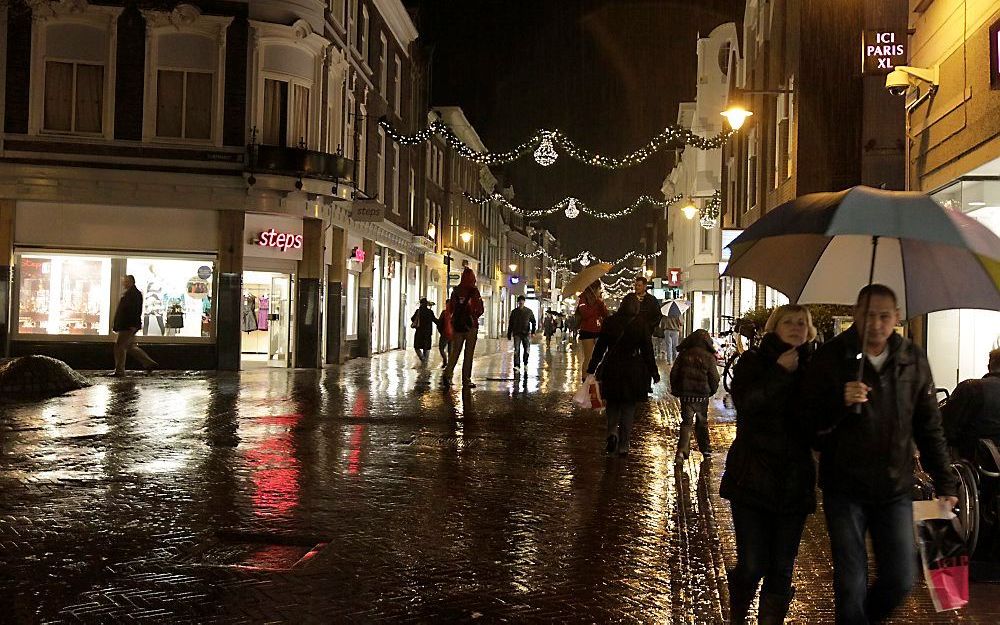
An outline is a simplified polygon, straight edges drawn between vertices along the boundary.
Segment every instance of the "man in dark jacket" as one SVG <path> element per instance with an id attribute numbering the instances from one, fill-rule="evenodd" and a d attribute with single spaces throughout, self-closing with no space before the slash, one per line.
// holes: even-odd
<path id="1" fill-rule="evenodd" d="M 438 325 L 438 321 L 430 307 L 430 302 L 425 298 L 420 298 L 419 302 L 420 306 L 411 317 L 411 325 L 414 329 L 414 348 L 422 365 L 426 365 L 429 359 L 429 355 L 432 344 L 433 331 Z"/>
<path id="2" fill-rule="evenodd" d="M 640 316 L 647 329 L 647 333 L 652 336 L 654 330 L 658 328 L 662 314 L 659 301 L 655 296 L 648 292 L 648 281 L 646 277 L 641 275 L 635 278 L 634 288 L 634 292 L 640 303 Z"/>
<path id="3" fill-rule="evenodd" d="M 820 454 L 820 479 L 833 559 L 836 618 L 838 623 L 866 623 L 884 621 L 906 597 L 917 577 L 911 494 L 914 466 L 913 444 L 919 449 L 922 465 L 931 475 L 942 506 L 954 507 L 957 500 L 930 369 L 924 351 L 893 331 L 900 319 L 895 294 L 885 285 L 873 284 L 861 290 L 855 309 L 853 326 L 824 345 L 816 353 L 804 378 L 802 411 L 811 421 Z M 878 571 L 877 581 L 868 589 L 866 533 L 870 534 Z M 862 382 L 856 381 L 861 354 L 864 358 Z"/>
<path id="4" fill-rule="evenodd" d="M 689 455 L 691 434 L 694 428 L 697 437 L 699 449 L 706 461 L 712 456 L 709 436 L 708 421 L 708 401 L 718 390 L 720 378 L 712 338 L 705 329 L 698 329 L 682 341 L 678 348 L 679 354 L 670 372 L 670 392 L 680 399 L 682 420 L 679 440 L 675 460 L 682 463 Z"/>
<path id="5" fill-rule="evenodd" d="M 116 340 L 114 348 L 115 372 L 115 377 L 124 377 L 127 355 L 131 355 L 140 361 L 144 369 L 150 370 L 156 367 L 157 363 L 138 347 L 135 337 L 142 325 L 141 320 L 143 308 L 143 295 L 135 286 L 135 278 L 131 275 L 126 275 L 122 280 L 123 293 L 118 304 L 113 320 L 113 329 L 116 333 Z"/>
<path id="6" fill-rule="evenodd" d="M 942 410 L 942 419 L 947 442 L 957 450 L 959 456 L 968 459 L 972 459 L 979 439 L 988 438 L 1000 445 L 1000 348 L 990 351 L 988 365 L 988 373 L 981 379 L 972 379 L 964 381 L 957 386 Z"/>
<path id="7" fill-rule="evenodd" d="M 514 369 L 519 370 L 522 362 L 521 353 L 523 349 L 523 361 L 526 369 L 527 366 L 530 338 L 537 330 L 536 320 L 532 311 L 525 306 L 525 296 L 519 295 L 517 299 L 517 305 L 511 312 L 508 323 L 507 338 L 514 341 Z"/>
<path id="8" fill-rule="evenodd" d="M 471 378 L 473 357 L 478 333 L 478 320 L 484 311 L 484 304 L 476 284 L 476 276 L 470 267 L 464 267 L 459 286 L 454 288 L 447 303 L 447 311 L 451 326 L 451 334 L 448 364 L 444 372 L 443 383 L 448 387 L 451 383 L 458 357 L 464 347 L 463 366 L 463 385 L 468 388 L 476 387 Z"/>

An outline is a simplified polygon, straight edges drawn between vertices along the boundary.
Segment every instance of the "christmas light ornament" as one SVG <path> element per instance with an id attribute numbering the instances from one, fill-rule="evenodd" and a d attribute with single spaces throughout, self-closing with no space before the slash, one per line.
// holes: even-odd
<path id="1" fill-rule="evenodd" d="M 589 254 L 585 254 L 583 257 L 579 259 L 579 262 L 582 267 L 584 267 L 588 266 L 591 262 Z"/>
<path id="2" fill-rule="evenodd" d="M 702 212 L 702 216 L 700 220 L 700 225 L 704 228 L 709 230 L 717 226 L 721 211 L 721 192 L 717 189 L 706 204 Z"/>
<path id="3" fill-rule="evenodd" d="M 700 220 L 700 224 L 704 229 L 711 230 L 717 225 L 717 221 L 713 218 L 707 214 L 703 214 Z"/>
<path id="4" fill-rule="evenodd" d="M 538 147 L 534 152 L 534 159 L 540 165 L 546 167 L 554 163 L 557 159 L 558 155 L 553 144 L 552 133 L 548 131 L 541 131 L 541 139 Z"/>
<path id="5" fill-rule="evenodd" d="M 569 198 L 565 211 L 565 216 L 568 218 L 573 219 L 579 216 L 580 211 L 577 207 L 577 200 L 574 198 Z"/>

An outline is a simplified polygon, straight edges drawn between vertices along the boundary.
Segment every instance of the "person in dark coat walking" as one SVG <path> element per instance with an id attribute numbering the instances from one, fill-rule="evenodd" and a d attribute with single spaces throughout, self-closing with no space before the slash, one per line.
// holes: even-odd
<path id="1" fill-rule="evenodd" d="M 433 332 L 434 328 L 438 326 L 438 321 L 433 312 L 430 308 L 430 304 L 426 298 L 420 298 L 419 307 L 411 317 L 411 325 L 414 329 L 414 348 L 423 365 L 427 364 L 432 343 Z"/>
<path id="2" fill-rule="evenodd" d="M 689 456 L 691 432 L 694 428 L 698 441 L 698 446 L 705 460 L 711 459 L 711 451 L 708 426 L 708 399 L 716 393 L 720 380 L 713 341 L 705 329 L 698 329 L 684 339 L 678 347 L 679 354 L 670 371 L 671 393 L 680 399 L 682 422 L 675 461 L 681 462 Z"/>
<path id="3" fill-rule="evenodd" d="M 520 294 L 517 298 L 517 305 L 510 313 L 507 330 L 507 340 L 514 340 L 514 371 L 521 369 L 522 358 L 521 354 L 523 350 L 523 361 L 526 369 L 527 367 L 530 338 L 537 330 L 537 324 L 532 310 L 525 306 L 525 296 Z"/>
<path id="4" fill-rule="evenodd" d="M 803 379 L 801 404 L 817 438 L 814 444 L 820 452 L 819 480 L 831 546 L 836 622 L 841 623 L 881 622 L 889 617 L 908 595 L 920 572 L 913 533 L 912 491 L 915 447 L 920 451 L 920 463 L 932 478 L 940 506 L 951 510 L 958 502 L 956 479 L 952 473 L 929 363 L 922 349 L 893 330 L 900 320 L 896 294 L 883 284 L 871 284 L 859 292 L 854 314 L 854 325 L 824 344 L 814 355 Z M 878 579 L 868 588 L 868 535 L 875 556 Z M 857 380 L 860 359 L 863 369 L 862 381 Z"/>
<path id="5" fill-rule="evenodd" d="M 942 410 L 942 420 L 947 441 L 957 452 L 958 457 L 972 460 L 979 439 L 988 438 L 1000 445 L 1000 348 L 991 351 L 989 355 L 988 372 L 982 379 L 965 380 L 957 386 Z"/>
<path id="6" fill-rule="evenodd" d="M 737 413 L 737 434 L 728 454 L 719 494 L 730 501 L 737 546 L 737 564 L 729 573 L 730 623 L 743 625 L 759 584 L 763 578 L 758 623 L 763 624 L 782 624 L 795 590 L 791 586 L 795 560 L 807 515 L 815 511 L 815 464 L 812 456 L 810 430 L 798 409 L 798 395 L 803 372 L 816 336 L 809 309 L 798 305 L 786 305 L 775 308 L 765 326 L 765 333 L 759 346 L 742 354 L 736 365 L 732 385 L 732 397 Z"/>
<path id="7" fill-rule="evenodd" d="M 593 354 L 587 368 L 588 378 L 593 375 L 600 384 L 602 396 L 606 402 L 607 428 L 606 453 L 628 454 L 633 421 L 638 403 L 647 400 L 651 381 L 658 382 L 660 378 L 640 313 L 639 300 L 633 295 L 628 295 L 622 302 L 617 312 L 603 321 Z"/>
<path id="8" fill-rule="evenodd" d="M 138 360 L 147 371 L 158 367 L 157 363 L 138 347 L 135 336 L 142 326 L 143 294 L 135 287 L 135 278 L 131 275 L 127 275 L 122 278 L 123 293 L 117 306 L 113 321 L 112 328 L 116 333 L 116 340 L 114 348 L 115 377 L 123 377 L 125 373 L 127 356 L 131 355 Z"/>

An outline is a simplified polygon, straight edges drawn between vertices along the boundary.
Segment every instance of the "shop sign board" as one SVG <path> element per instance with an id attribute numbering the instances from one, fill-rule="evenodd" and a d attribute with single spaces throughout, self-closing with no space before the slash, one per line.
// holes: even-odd
<path id="1" fill-rule="evenodd" d="M 1000 20 L 998 20 L 991 25 L 989 30 L 990 40 L 990 81 L 991 89 L 995 90 L 1000 89 Z"/>
<path id="2" fill-rule="evenodd" d="M 906 51 L 907 35 L 905 31 L 899 30 L 883 29 L 885 30 L 864 30 L 863 35 L 862 48 L 863 74 L 889 74 L 897 66 L 907 64 Z"/>
<path id="3" fill-rule="evenodd" d="M 354 221 L 361 222 L 380 222 L 384 220 L 385 207 L 381 202 L 374 200 L 359 200 L 352 203 L 351 217 Z"/>
<path id="4" fill-rule="evenodd" d="M 273 215 L 253 213 L 246 213 L 244 228 L 245 235 L 244 257 L 279 259 L 284 262 L 302 259 L 303 243 L 303 224 L 302 219 Z"/>
<path id="5" fill-rule="evenodd" d="M 303 239 L 303 234 L 297 234 L 278 232 L 272 227 L 267 230 L 257 235 L 257 244 L 264 247 L 278 248 L 283 252 L 289 249 L 298 249 L 302 247 Z"/>
<path id="6" fill-rule="evenodd" d="M 669 268 L 667 273 L 668 277 L 667 282 L 667 286 L 672 287 L 677 287 L 681 286 L 681 268 Z"/>
<path id="7" fill-rule="evenodd" d="M 348 261 L 353 261 L 361 263 L 364 263 L 366 257 L 365 252 L 362 248 L 355 246 L 351 251 L 348 257 Z"/>

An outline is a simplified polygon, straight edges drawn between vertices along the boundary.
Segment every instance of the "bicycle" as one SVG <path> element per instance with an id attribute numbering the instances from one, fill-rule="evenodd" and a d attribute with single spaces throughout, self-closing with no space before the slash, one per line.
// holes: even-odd
<path id="1" fill-rule="evenodd" d="M 724 391 L 730 392 L 736 362 L 745 351 L 756 348 L 760 339 L 759 330 L 753 322 L 723 315 L 721 319 L 730 323 L 730 329 L 722 332 L 718 335 L 725 340 L 719 353 L 723 368 L 722 380 Z"/>

